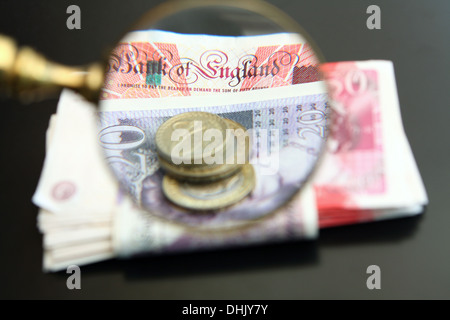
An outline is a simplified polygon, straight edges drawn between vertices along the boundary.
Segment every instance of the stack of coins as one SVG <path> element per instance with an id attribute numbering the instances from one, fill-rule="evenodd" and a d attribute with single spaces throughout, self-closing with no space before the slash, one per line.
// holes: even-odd
<path id="1" fill-rule="evenodd" d="M 231 205 L 241 200 L 251 192 L 255 185 L 255 176 L 253 168 L 248 162 L 249 158 L 250 140 L 245 128 L 237 122 L 228 119 L 224 119 L 215 114 L 204 112 L 188 112 L 172 117 L 160 126 L 156 134 L 156 144 L 160 166 L 166 173 L 163 179 L 162 187 L 165 195 L 171 202 L 182 207 L 195 210 L 217 210 Z"/>

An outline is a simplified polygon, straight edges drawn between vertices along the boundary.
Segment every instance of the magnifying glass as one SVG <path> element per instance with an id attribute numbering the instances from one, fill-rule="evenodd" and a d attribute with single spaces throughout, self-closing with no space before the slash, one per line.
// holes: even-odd
<path id="1" fill-rule="evenodd" d="M 250 226 L 275 216 L 299 194 L 316 167 L 325 145 L 329 117 L 327 87 L 317 67 L 324 60 L 316 46 L 304 30 L 290 16 L 262 1 L 229 1 L 194 0 L 190 1 L 169 1 L 153 9 L 128 31 L 112 51 L 104 72 L 97 64 L 87 67 L 84 73 L 73 73 L 74 69 L 58 66 L 48 69 L 46 60 L 30 51 L 13 64 L 18 55 L 12 50 L 3 50 L 2 79 L 28 89 L 50 84 L 76 89 L 98 105 L 98 139 L 104 151 L 106 160 L 124 192 L 140 207 L 156 218 L 198 230 L 225 230 Z M 17 78 L 22 69 L 28 77 Z M 53 70 L 43 77 L 42 69 Z M 239 163 L 238 153 L 244 155 Z"/>
<path id="2" fill-rule="evenodd" d="M 121 40 L 112 53 L 107 66 L 104 86 L 100 92 L 99 109 L 99 138 L 108 162 L 121 185 L 138 205 L 160 218 L 198 228 L 217 229 L 244 226 L 269 217 L 293 198 L 304 185 L 314 169 L 324 146 L 327 124 L 327 89 L 318 70 L 321 58 L 308 36 L 292 19 L 268 4 L 258 1 L 178 1 L 167 3 L 150 12 Z M 238 149 L 248 149 L 248 157 L 239 164 L 236 157 L 226 156 L 226 132 L 238 128 L 249 138 Z M 191 155 L 196 151 L 201 158 L 207 153 L 215 162 L 195 161 L 190 156 L 181 164 L 182 150 Z M 208 130 L 216 130 L 217 135 L 208 134 Z"/>

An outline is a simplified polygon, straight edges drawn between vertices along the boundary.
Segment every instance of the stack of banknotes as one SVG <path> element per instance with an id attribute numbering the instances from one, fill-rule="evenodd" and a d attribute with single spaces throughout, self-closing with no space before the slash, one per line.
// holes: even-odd
<path id="1" fill-rule="evenodd" d="M 320 228 L 420 214 L 428 201 L 424 187 L 411 150 L 403 130 L 397 94 L 393 64 L 388 61 L 339 62 L 321 65 L 330 89 L 330 103 L 325 100 L 315 73 L 310 71 L 318 65 L 310 53 L 310 48 L 294 35 L 286 34 L 239 38 L 173 34 L 160 31 L 131 33 L 112 56 L 108 71 L 107 81 L 101 97 L 100 110 L 72 91 L 67 90 L 62 93 L 55 115 L 51 117 L 46 139 L 46 159 L 33 201 L 39 207 L 38 226 L 44 237 L 44 271 L 59 271 L 72 264 L 82 265 L 116 257 L 130 257 L 147 253 L 158 253 L 238 246 L 295 239 L 315 239 Z M 247 127 L 279 125 L 283 145 L 279 154 L 286 155 L 275 172 L 256 178 L 261 181 L 243 205 L 244 211 L 204 216 L 187 215 L 180 211 L 169 209 L 160 191 L 158 159 L 151 144 L 145 145 L 142 141 L 151 139 L 157 127 L 172 115 L 181 100 L 187 111 L 205 110 L 222 115 Z M 289 168 L 300 165 L 310 172 L 318 160 L 319 164 L 292 199 L 272 214 L 264 216 L 257 213 L 278 204 L 280 191 L 296 179 Z M 124 126 L 137 130 L 114 137 L 114 131 Z M 241 66 L 232 76 L 227 65 Z M 126 148 L 116 148 L 114 142 L 121 139 Z M 313 141 L 307 149 L 302 143 L 306 141 Z M 324 145 L 325 151 L 312 148 Z M 294 141 L 300 149 L 290 147 Z M 326 110 L 330 105 L 334 109 L 331 113 Z M 282 47 L 276 43 L 292 43 Z M 225 48 L 241 48 L 229 51 Z M 332 121 L 325 120 L 331 114 Z"/>

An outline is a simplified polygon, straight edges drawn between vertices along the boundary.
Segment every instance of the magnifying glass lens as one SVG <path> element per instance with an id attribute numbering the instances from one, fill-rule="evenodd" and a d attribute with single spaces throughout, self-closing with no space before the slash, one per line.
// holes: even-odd
<path id="1" fill-rule="evenodd" d="M 321 59 L 307 34 L 291 19 L 271 6 L 260 2 L 182 1 L 164 5 L 154 10 L 124 37 L 112 52 L 108 63 L 106 80 L 100 95 L 99 138 L 109 165 L 126 193 L 141 207 L 156 217 L 195 228 L 220 229 L 248 225 L 277 213 L 279 208 L 291 201 L 305 184 L 316 166 L 325 143 L 328 116 L 327 89 L 317 69 Z"/>

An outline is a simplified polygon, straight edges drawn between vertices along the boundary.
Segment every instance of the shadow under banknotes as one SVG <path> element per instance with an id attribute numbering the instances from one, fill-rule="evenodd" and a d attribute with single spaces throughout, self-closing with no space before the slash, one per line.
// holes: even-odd
<path id="1" fill-rule="evenodd" d="M 125 278 L 131 281 L 148 278 L 181 277 L 192 276 L 200 274 L 207 274 L 252 271 L 289 266 L 299 266 L 316 265 L 320 263 L 320 247 L 342 247 L 350 245 L 363 245 L 371 243 L 382 243 L 402 241 L 414 235 L 426 209 L 421 214 L 410 217 L 322 229 L 318 241 L 297 241 L 214 250 L 209 250 L 144 256 L 121 260 L 117 259 L 102 262 L 90 265 L 83 266 L 83 274 L 87 275 L 119 273 L 124 274 Z M 66 277 L 66 272 L 59 272 L 61 276 Z"/>
<path id="2" fill-rule="evenodd" d="M 156 255 L 139 257 L 132 259 L 107 261 L 100 263 L 83 267 L 83 274 L 110 273 L 123 272 L 126 278 L 130 280 L 139 280 L 145 278 L 153 278 L 187 276 L 199 274 L 206 274 L 227 272 L 239 272 L 247 270 L 256 270 L 268 268 L 273 268 L 296 265 L 307 265 L 314 264 L 318 262 L 316 241 L 296 241 L 292 242 L 249 246 L 246 247 L 172 254 Z"/>

